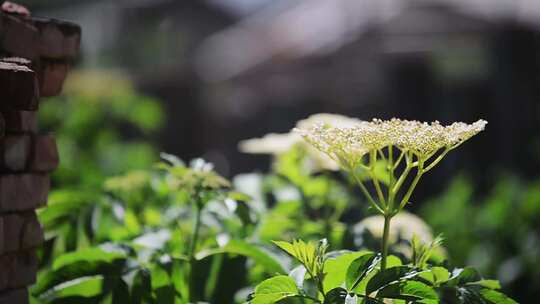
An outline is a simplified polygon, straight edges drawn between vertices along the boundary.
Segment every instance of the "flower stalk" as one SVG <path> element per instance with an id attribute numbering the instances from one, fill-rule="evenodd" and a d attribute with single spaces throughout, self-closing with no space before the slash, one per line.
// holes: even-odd
<path id="1" fill-rule="evenodd" d="M 445 126 L 436 121 L 432 123 L 426 123 L 396 119 L 385 121 L 375 119 L 371 122 L 356 120 L 348 118 L 346 125 L 338 123 L 334 125 L 327 122 L 311 124 L 307 129 L 300 124 L 295 130 L 310 144 L 322 153 L 337 163 L 353 177 L 361 191 L 373 208 L 384 217 L 383 237 L 381 247 L 382 254 L 381 269 L 385 269 L 387 264 L 390 224 L 393 216 L 399 213 L 409 201 L 422 176 L 434 167 L 452 150 L 459 146 L 464 142 L 484 129 L 487 122 L 482 120 L 469 124 L 458 122 Z M 371 180 L 373 185 L 373 196 L 358 173 L 364 171 Z M 384 162 L 385 173 L 388 178 L 380 178 L 377 167 L 378 162 Z M 407 187 L 403 189 L 409 175 L 414 170 L 416 175 Z M 402 165 L 403 158 L 406 162 L 396 181 L 397 172 Z M 394 161 L 394 150 L 399 150 L 399 155 Z M 438 156 L 428 164 L 425 163 L 438 153 Z M 388 187 L 385 192 L 383 186 Z"/>

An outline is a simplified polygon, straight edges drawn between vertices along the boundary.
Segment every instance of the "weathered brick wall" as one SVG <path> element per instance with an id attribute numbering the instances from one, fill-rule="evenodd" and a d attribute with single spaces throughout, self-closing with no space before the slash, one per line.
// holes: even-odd
<path id="1" fill-rule="evenodd" d="M 37 114 L 40 96 L 54 96 L 60 93 L 66 75 L 79 50 L 81 30 L 77 24 L 58 20 L 31 17 L 27 8 L 5 1 L 0 12 L 0 304 L 28 303 L 27 287 L 35 283 L 38 264 L 35 250 L 44 241 L 44 232 L 36 216 L 35 209 L 45 206 L 50 185 L 49 173 L 57 167 L 59 160 L 54 136 L 50 134 L 38 134 Z"/>

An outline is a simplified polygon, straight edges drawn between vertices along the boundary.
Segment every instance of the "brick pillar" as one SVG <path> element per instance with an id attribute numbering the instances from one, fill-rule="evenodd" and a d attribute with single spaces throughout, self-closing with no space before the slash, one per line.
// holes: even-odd
<path id="1" fill-rule="evenodd" d="M 0 304 L 11 304 L 28 303 L 27 287 L 35 283 L 38 264 L 35 249 L 42 244 L 44 237 L 43 229 L 36 216 L 35 210 L 46 205 L 50 183 L 49 174 L 57 167 L 59 160 L 54 136 L 47 134 L 39 134 L 37 127 L 37 114 L 40 96 L 54 96 L 60 93 L 66 75 L 79 50 L 81 30 L 78 25 L 64 21 L 31 17 L 29 12 L 25 7 L 5 1 L 0 12 Z"/>

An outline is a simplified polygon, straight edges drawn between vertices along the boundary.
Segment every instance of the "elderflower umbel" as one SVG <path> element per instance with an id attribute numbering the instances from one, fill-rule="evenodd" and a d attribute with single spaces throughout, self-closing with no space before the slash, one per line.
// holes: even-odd
<path id="1" fill-rule="evenodd" d="M 360 161 L 363 155 L 371 151 L 377 151 L 390 146 L 394 146 L 403 151 L 412 153 L 419 159 L 427 159 L 442 149 L 452 150 L 484 129 L 487 123 L 484 119 L 471 124 L 457 122 L 447 126 L 443 126 L 437 121 L 431 123 L 403 120 L 394 118 L 388 121 L 376 119 L 369 122 L 362 121 L 346 126 L 338 126 L 325 122 L 320 123 L 310 128 L 304 128 L 300 126 L 295 129 L 305 140 L 319 150 L 338 162 L 347 169 Z"/>

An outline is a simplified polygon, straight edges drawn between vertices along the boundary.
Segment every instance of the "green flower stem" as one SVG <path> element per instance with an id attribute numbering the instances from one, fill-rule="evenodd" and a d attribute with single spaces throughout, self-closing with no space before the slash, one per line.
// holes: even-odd
<path id="1" fill-rule="evenodd" d="M 393 170 L 397 169 L 402 160 L 405 155 L 405 151 L 402 150 L 400 154 L 400 155 L 396 161 L 393 166 Z"/>
<path id="2" fill-rule="evenodd" d="M 379 201 L 383 206 L 384 207 L 386 207 L 386 201 L 381 188 L 379 181 L 374 172 L 377 160 L 377 151 L 372 151 L 370 154 L 370 168 L 369 172 L 376 190 Z"/>
<path id="3" fill-rule="evenodd" d="M 201 224 L 201 218 L 202 208 L 199 204 L 195 204 L 195 221 L 194 223 L 191 241 L 188 254 L 189 264 L 189 272 L 188 276 L 189 280 L 189 302 L 195 302 L 195 263 L 196 261 L 195 257 L 195 253 L 199 235 Z"/>
<path id="4" fill-rule="evenodd" d="M 377 204 L 371 195 L 358 176 L 354 173 L 353 172 L 353 177 L 354 177 L 363 193 L 366 197 L 370 203 L 379 213 L 384 214 L 384 210 Z"/>
<path id="5" fill-rule="evenodd" d="M 384 210 L 377 204 L 363 183 L 356 173 L 354 169 L 349 167 L 348 170 L 353 177 L 363 193 L 368 200 L 369 202 L 379 213 L 384 214 Z"/>
<path id="6" fill-rule="evenodd" d="M 384 228 L 383 232 L 382 249 L 381 270 L 385 270 L 387 265 L 388 246 L 389 240 L 390 224 L 392 216 L 393 215 L 385 215 L 384 218 Z"/>
<path id="7" fill-rule="evenodd" d="M 391 191 L 389 201 L 393 201 L 394 200 L 397 193 L 406 179 L 408 175 L 412 168 L 413 167 L 409 165 L 405 168 L 397 182 L 395 184 Z"/>
<path id="8" fill-rule="evenodd" d="M 410 198 L 413 192 L 419 181 L 424 172 L 423 169 L 423 161 L 419 161 L 418 169 L 416 177 L 415 177 L 410 186 L 408 190 L 402 199 L 399 208 L 397 212 L 401 211 Z"/>
<path id="9" fill-rule="evenodd" d="M 424 173 L 430 170 L 431 169 L 440 162 L 449 151 L 453 149 L 451 148 L 446 148 L 436 159 L 432 161 L 430 165 L 429 165 L 424 169 L 423 170 Z"/>

